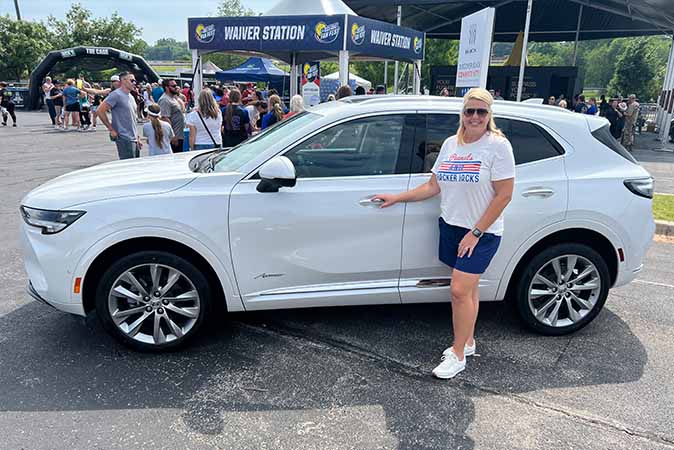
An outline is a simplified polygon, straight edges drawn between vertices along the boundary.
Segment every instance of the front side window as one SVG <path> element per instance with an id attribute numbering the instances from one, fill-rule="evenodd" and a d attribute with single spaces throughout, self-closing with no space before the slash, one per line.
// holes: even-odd
<path id="1" fill-rule="evenodd" d="M 311 178 L 386 175 L 395 174 L 400 163 L 405 121 L 405 115 L 384 115 L 357 119 L 331 127 L 306 140 L 285 154 L 293 163 L 298 178 Z"/>

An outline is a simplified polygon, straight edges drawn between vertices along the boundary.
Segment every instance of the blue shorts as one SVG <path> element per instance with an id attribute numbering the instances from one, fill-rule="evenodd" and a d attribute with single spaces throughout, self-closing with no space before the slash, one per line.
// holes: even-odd
<path id="1" fill-rule="evenodd" d="M 442 218 L 439 218 L 440 237 L 439 246 L 439 260 L 453 268 L 463 272 L 474 274 L 483 274 L 486 270 L 497 251 L 502 237 L 489 233 L 484 233 L 473 250 L 472 256 L 465 255 L 464 257 L 458 258 L 458 247 L 460 242 L 470 230 L 465 228 L 447 224 Z"/>

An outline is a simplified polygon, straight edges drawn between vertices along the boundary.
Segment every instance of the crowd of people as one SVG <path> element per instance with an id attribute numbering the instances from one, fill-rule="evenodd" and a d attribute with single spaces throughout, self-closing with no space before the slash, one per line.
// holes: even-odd
<path id="1" fill-rule="evenodd" d="M 577 94 L 573 99 L 570 106 L 562 94 L 558 99 L 553 96 L 548 98 L 548 105 L 561 107 L 567 109 L 571 109 L 576 113 L 601 116 L 606 118 L 610 124 L 610 131 L 614 138 L 620 141 L 623 146 L 631 152 L 634 144 L 640 105 L 634 94 L 628 96 L 626 100 L 620 95 L 613 98 L 607 99 L 605 95 L 601 95 L 599 103 L 594 96 L 587 99 L 583 94 Z"/>

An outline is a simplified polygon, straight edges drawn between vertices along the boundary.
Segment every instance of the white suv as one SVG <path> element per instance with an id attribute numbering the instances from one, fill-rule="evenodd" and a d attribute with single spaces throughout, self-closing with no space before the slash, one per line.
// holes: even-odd
<path id="1" fill-rule="evenodd" d="M 444 302 L 450 300 L 450 270 L 437 259 L 439 199 L 380 208 L 371 195 L 382 192 L 402 192 L 425 182 L 443 141 L 456 132 L 462 100 L 431 97 L 361 97 L 321 105 L 279 124 L 231 150 L 186 153 L 108 163 L 67 174 L 32 191 L 22 200 L 22 237 L 31 296 L 61 310 L 81 315 L 95 311 L 108 330 L 125 344 L 144 350 L 163 350 L 182 344 L 195 334 L 213 308 L 224 303 L 228 311 L 366 304 Z M 493 106 L 497 124 L 511 140 L 517 165 L 515 192 L 505 214 L 505 232 L 500 249 L 480 282 L 480 298 L 485 301 L 512 299 L 524 322 L 542 334 L 566 334 L 586 326 L 601 310 L 610 288 L 631 282 L 639 271 L 655 229 L 651 210 L 653 179 L 610 135 L 606 120 L 546 106 L 497 101 Z"/>

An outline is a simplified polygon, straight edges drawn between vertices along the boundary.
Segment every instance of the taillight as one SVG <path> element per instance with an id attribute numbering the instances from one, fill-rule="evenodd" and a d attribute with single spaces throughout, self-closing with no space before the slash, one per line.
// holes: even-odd
<path id="1" fill-rule="evenodd" d="M 654 179 L 650 177 L 643 178 L 631 179 L 624 180 L 624 184 L 630 191 L 639 196 L 651 199 L 653 198 L 654 186 Z"/>

